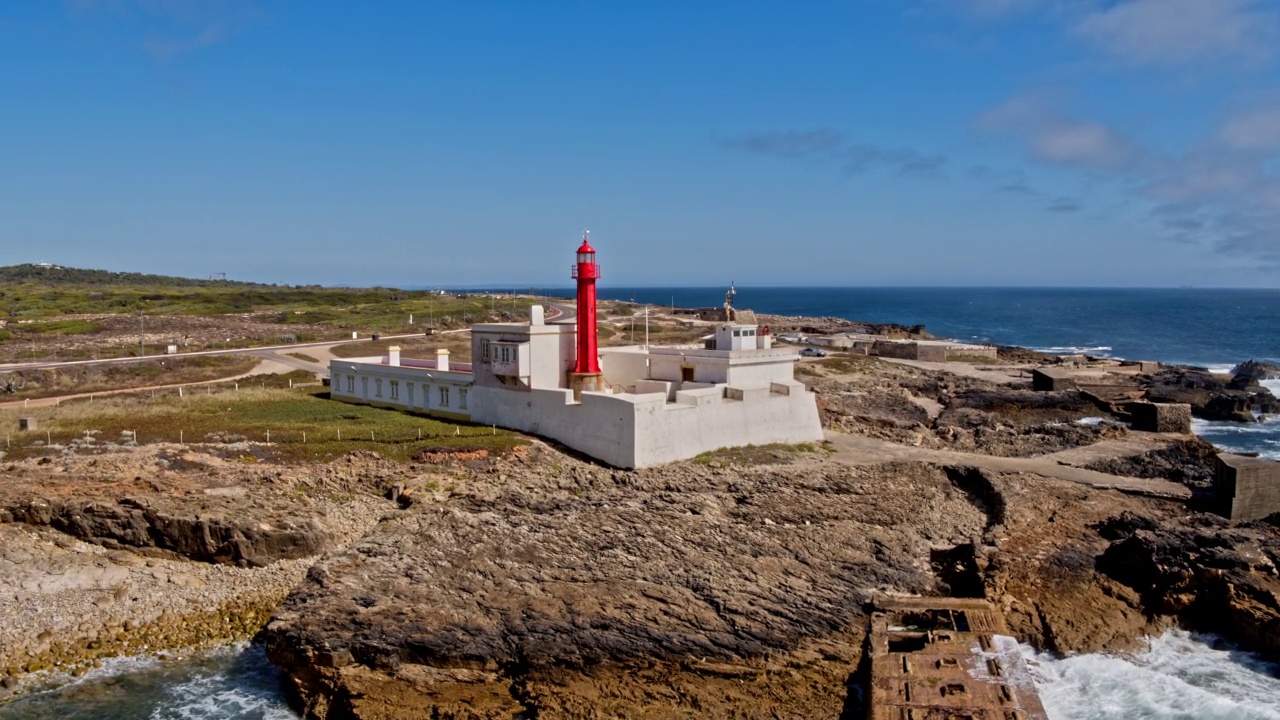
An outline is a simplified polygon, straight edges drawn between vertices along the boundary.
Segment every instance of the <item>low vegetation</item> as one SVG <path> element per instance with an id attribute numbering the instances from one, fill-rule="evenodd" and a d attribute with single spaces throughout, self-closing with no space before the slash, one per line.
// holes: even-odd
<path id="1" fill-rule="evenodd" d="M 249 372 L 260 362 L 259 358 L 240 355 L 167 357 L 131 362 L 103 364 L 68 365 L 47 369 L 0 372 L 0 402 L 89 393 L 163 385 L 178 385 L 200 383 L 242 375 Z"/>
<path id="2" fill-rule="evenodd" d="M 242 380 L 238 390 L 227 387 L 177 396 L 173 393 L 124 395 L 51 407 L 0 411 L 10 444 L 7 454 L 14 457 L 36 455 L 51 451 L 46 443 L 63 447 L 75 443 L 83 452 L 110 443 L 214 443 L 228 447 L 234 456 L 249 462 L 329 461 L 355 450 L 371 450 L 389 458 L 406 461 L 431 453 L 506 452 L 529 441 L 524 437 L 499 429 L 443 421 L 399 411 L 331 401 L 323 388 L 287 388 L 291 375 L 258 376 Z M 17 415 L 36 418 L 39 428 L 30 434 L 17 432 Z"/>
<path id="3" fill-rule="evenodd" d="M 796 444 L 783 444 L 749 445 L 741 447 L 721 449 L 701 454 L 692 459 L 692 463 L 708 465 L 761 465 L 789 463 L 806 455 L 829 452 L 826 443 L 800 443 Z"/>

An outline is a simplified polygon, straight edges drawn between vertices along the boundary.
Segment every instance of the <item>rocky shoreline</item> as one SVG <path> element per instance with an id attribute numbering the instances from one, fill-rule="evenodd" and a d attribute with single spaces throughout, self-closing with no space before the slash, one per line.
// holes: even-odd
<path id="1" fill-rule="evenodd" d="M 441 453 L 403 464 L 358 451 L 329 464 L 246 463 L 226 444 L 51 448 L 43 456 L 4 461 L 0 506 L 0 698 L 82 670 L 105 657 L 201 646 L 256 636 L 285 675 L 296 707 L 313 718 L 666 717 L 853 717 L 858 713 L 867 603 L 878 594 L 982 596 L 997 604 L 1019 638 L 1057 654 L 1125 649 L 1169 625 L 1212 631 L 1280 661 L 1280 518 L 1234 526 L 1170 496 L 1081 484 L 1054 468 L 1080 468 L 1117 476 L 1128 489 L 1171 480 L 1203 494 L 1212 471 L 1213 449 L 1192 436 L 1136 432 L 1119 423 L 1080 423 L 1102 410 L 1080 391 L 1032 392 L 1028 369 L 1057 361 L 1008 352 L 1002 361 L 966 373 L 841 354 L 804 364 L 796 376 L 818 392 L 825 425 L 837 435 L 875 439 L 891 458 L 859 457 L 851 444 L 738 449 L 651 470 L 618 472 L 542 445 L 506 457 Z M 1165 370 L 1123 380 L 1210 414 L 1265 411 L 1275 399 L 1257 384 L 1273 369 L 1246 366 L 1231 381 L 1191 369 Z M 1036 461 L 1037 473 L 993 470 L 954 460 L 978 455 Z"/>

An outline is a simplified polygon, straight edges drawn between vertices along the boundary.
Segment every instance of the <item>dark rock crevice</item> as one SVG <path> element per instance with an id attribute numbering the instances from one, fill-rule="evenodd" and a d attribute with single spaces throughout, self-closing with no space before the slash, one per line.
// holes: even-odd
<path id="1" fill-rule="evenodd" d="M 0 520 L 51 527 L 76 538 L 112 549 L 128 549 L 159 556 L 178 557 L 205 562 L 257 567 L 279 560 L 314 556 L 325 549 L 330 540 L 328 533 L 311 521 L 285 521 L 272 524 L 251 520 L 237 522 L 227 519 L 175 514 L 150 507 L 144 502 L 125 497 L 114 504 L 103 501 L 69 499 L 65 500 L 31 500 L 0 509 Z"/>

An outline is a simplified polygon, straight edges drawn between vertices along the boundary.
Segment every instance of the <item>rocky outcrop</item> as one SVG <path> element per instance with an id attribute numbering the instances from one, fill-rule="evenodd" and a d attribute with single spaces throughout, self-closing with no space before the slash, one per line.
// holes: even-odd
<path id="1" fill-rule="evenodd" d="M 1136 513 L 1123 513 L 1100 524 L 1100 532 L 1112 541 L 1097 563 L 1099 570 L 1136 592 L 1147 615 L 1170 615 L 1190 629 L 1221 634 L 1245 648 L 1259 652 L 1272 661 L 1280 661 L 1280 545 L 1280 528 L 1265 522 L 1230 528 L 1225 520 L 1214 515 L 1196 514 L 1175 520 Z"/>
<path id="2" fill-rule="evenodd" d="M 1196 489 L 1205 490 L 1211 486 L 1214 478 L 1218 449 L 1210 443 L 1197 437 L 1176 441 L 1164 448 L 1126 457 L 1103 460 L 1087 465 L 1088 469 L 1121 476 L 1146 478 L 1161 478 L 1184 484 Z"/>
<path id="3" fill-rule="evenodd" d="M 1280 413 L 1280 402 L 1264 387 L 1240 384 L 1252 381 L 1253 373 L 1263 371 L 1255 364 L 1237 375 L 1241 382 L 1234 379 L 1229 382 L 1204 370 L 1181 367 L 1166 368 L 1150 378 L 1146 398 L 1159 403 L 1190 403 L 1193 416 L 1208 420 L 1252 423 L 1256 421 L 1255 413 Z"/>
<path id="4" fill-rule="evenodd" d="M 622 715 L 645 717 L 644 706 L 610 693 L 655 693 L 619 682 L 631 672 L 670 677 L 693 694 L 663 697 L 648 710 L 656 717 L 716 702 L 717 687 L 742 681 L 735 694 L 741 716 L 804 717 L 817 706 L 837 717 L 847 694 L 840 683 L 854 670 L 864 619 L 863 606 L 872 591 L 927 593 L 937 588 L 930 564 L 933 548 L 964 544 L 988 526 L 990 516 L 940 469 L 918 465 L 849 468 L 828 464 L 805 468 L 771 466 L 720 468 L 687 465 L 630 473 L 578 466 L 558 476 L 538 472 L 508 475 L 506 486 L 462 483 L 437 505 L 419 504 L 381 525 L 347 552 L 321 559 L 263 632 L 270 657 L 292 677 L 301 704 L 311 717 L 498 717 L 554 710 L 532 688 L 580 689 L 576 703 L 621 703 Z M 790 666 L 791 684 L 762 681 Z M 693 675 L 721 678 L 694 691 Z M 412 690 L 417 706 L 402 707 L 402 694 Z M 609 694 L 597 687 L 598 678 L 612 678 Z M 380 681 L 400 690 L 374 692 Z"/>
<path id="5" fill-rule="evenodd" d="M 280 559 L 293 559 L 315 555 L 327 546 L 331 537 L 324 528 L 309 520 L 278 520 L 272 523 L 253 519 L 232 520 L 225 518 L 201 516 L 198 510 L 185 513 L 168 512 L 152 507 L 145 498 L 124 498 L 116 502 L 72 499 L 35 499 L 0 509 L 0 522 L 20 522 L 36 526 L 49 526 L 74 537 L 112 549 L 128 548 L 159 556 L 175 556 L 200 561 L 260 567 Z"/>
<path id="6" fill-rule="evenodd" d="M 1261 388 L 1260 382 L 1264 380 L 1273 380 L 1280 379 L 1280 366 L 1255 360 L 1249 360 L 1238 365 L 1232 370 L 1231 379 L 1228 384 L 1229 389 L 1236 390 L 1257 390 Z"/>

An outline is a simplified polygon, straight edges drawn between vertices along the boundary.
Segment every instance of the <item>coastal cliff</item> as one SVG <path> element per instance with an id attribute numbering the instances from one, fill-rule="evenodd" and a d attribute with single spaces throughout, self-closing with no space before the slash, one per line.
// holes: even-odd
<path id="1" fill-rule="evenodd" d="M 1216 632 L 1278 660 L 1280 529 L 1274 521 L 1234 527 L 1197 510 L 1212 471 L 1213 449 L 1192 437 L 1139 432 L 1095 418 L 1100 409 L 1077 392 L 1033 392 L 1023 370 L 959 364 L 954 372 L 841 354 L 805 364 L 797 375 L 818 393 L 831 443 L 729 450 L 646 471 L 608 469 L 540 443 L 509 453 L 434 451 L 395 461 L 357 450 L 328 463 L 246 463 L 250 448 L 222 443 L 67 449 L 8 462 L 0 493 L 0 575 L 16 594 L 0 600 L 0 655 L 7 689 L 42 671 L 79 669 L 99 658 L 257 636 L 284 674 L 295 705 L 311 718 L 672 717 L 857 717 L 860 711 L 867 604 L 878 595 L 982 596 L 995 603 L 1018 638 L 1058 654 L 1134 648 L 1147 635 L 1173 625 Z"/>

